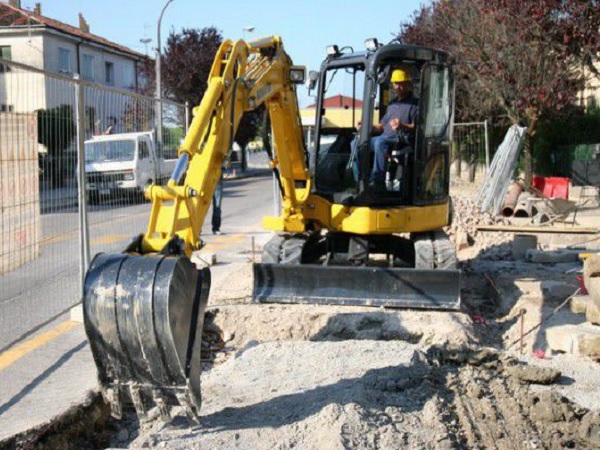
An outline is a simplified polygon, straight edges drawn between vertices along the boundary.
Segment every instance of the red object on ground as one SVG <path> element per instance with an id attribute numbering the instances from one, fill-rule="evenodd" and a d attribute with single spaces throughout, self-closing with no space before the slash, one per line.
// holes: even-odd
<path id="1" fill-rule="evenodd" d="M 472 316 L 472 319 L 473 323 L 480 324 L 486 324 L 486 319 L 480 316 Z"/>
<path id="2" fill-rule="evenodd" d="M 589 294 L 585 285 L 583 276 L 577 276 L 575 277 L 579 285 L 580 290 L 579 293 L 581 295 L 587 295 Z"/>
<path id="3" fill-rule="evenodd" d="M 545 177 L 534 175 L 532 182 L 533 187 L 541 191 L 544 197 L 549 198 L 558 198 L 568 200 L 569 178 L 565 177 Z"/>
<path id="4" fill-rule="evenodd" d="M 533 352 L 533 356 L 537 358 L 538 359 L 545 359 L 545 351 L 539 348 Z"/>

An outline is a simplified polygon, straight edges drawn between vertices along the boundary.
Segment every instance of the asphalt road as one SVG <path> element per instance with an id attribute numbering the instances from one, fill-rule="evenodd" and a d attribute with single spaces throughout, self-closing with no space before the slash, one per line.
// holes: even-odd
<path id="1" fill-rule="evenodd" d="M 56 213 L 42 215 L 42 243 L 39 257 L 2 277 L 0 289 L 0 350 L 17 338 L 41 323 L 80 302 L 80 251 L 77 209 L 72 207 L 66 207 Z M 262 232 L 262 216 L 273 214 L 273 182 L 270 176 L 225 180 L 222 208 L 222 236 L 212 236 L 210 223 L 211 211 L 207 215 L 202 231 L 202 238 L 209 248 L 219 249 L 219 259 L 223 261 L 251 248 L 252 235 Z M 88 213 L 91 256 L 101 252 L 121 252 L 134 235 L 145 231 L 150 211 L 149 203 L 126 204 L 122 199 L 113 199 L 103 204 L 90 206 Z"/>

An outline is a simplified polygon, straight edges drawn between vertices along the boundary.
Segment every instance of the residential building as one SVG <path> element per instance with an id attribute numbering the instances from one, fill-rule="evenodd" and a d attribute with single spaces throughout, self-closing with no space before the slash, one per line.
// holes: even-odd
<path id="1" fill-rule="evenodd" d="M 22 9 L 20 0 L 11 0 L 0 4 L 0 57 L 32 66 L 36 68 L 70 77 L 79 74 L 84 79 L 95 83 L 120 89 L 133 91 L 138 89 L 142 81 L 139 68 L 147 56 L 104 38 L 91 33 L 89 25 L 80 12 L 78 28 L 42 15 L 42 5 L 37 2 L 33 11 Z M 0 112 L 29 112 L 44 108 L 50 108 L 71 103 L 73 94 L 66 83 L 62 84 L 50 78 L 39 75 L 27 74 L 28 78 L 23 82 L 23 72 L 19 73 L 20 79 L 6 66 L 0 66 Z M 122 111 L 95 111 L 93 118 L 101 122 L 101 126 L 114 126 L 119 121 Z M 23 95 L 15 85 L 24 86 L 26 82 L 28 92 L 35 92 L 37 95 Z M 99 105 L 90 105 L 86 102 L 87 108 L 97 108 Z"/>

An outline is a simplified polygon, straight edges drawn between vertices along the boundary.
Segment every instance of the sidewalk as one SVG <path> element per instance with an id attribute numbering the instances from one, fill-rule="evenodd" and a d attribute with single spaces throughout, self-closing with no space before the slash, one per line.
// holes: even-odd
<path id="1" fill-rule="evenodd" d="M 4 441 L 13 436 L 49 423 L 74 406 L 83 403 L 90 391 L 97 390 L 96 369 L 86 337 L 83 324 L 78 322 L 63 319 L 54 323 L 23 343 L 0 355 L 0 441 L 0 449 Z"/>

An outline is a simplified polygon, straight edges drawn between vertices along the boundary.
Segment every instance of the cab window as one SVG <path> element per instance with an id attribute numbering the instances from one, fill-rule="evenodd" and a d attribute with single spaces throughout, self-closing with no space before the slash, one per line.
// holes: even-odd
<path id="1" fill-rule="evenodd" d="M 143 140 L 139 142 L 139 159 L 145 159 L 149 158 L 149 149 L 148 144 L 147 142 Z"/>

